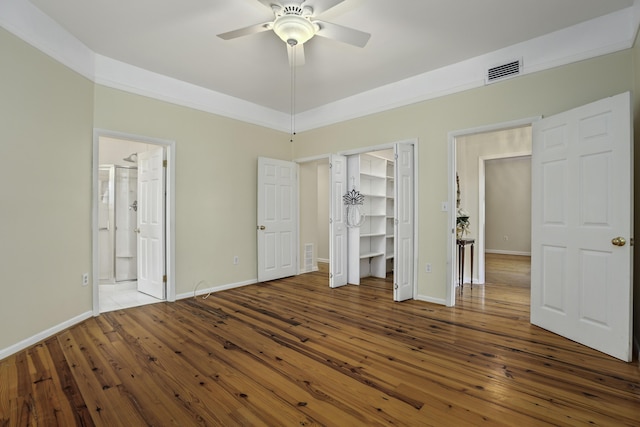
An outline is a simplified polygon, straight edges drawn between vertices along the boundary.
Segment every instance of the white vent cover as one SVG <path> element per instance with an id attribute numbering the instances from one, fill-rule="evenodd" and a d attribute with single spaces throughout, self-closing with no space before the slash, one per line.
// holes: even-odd
<path id="1" fill-rule="evenodd" d="M 522 59 L 516 60 L 490 68 L 488 69 L 486 79 L 487 84 L 513 77 L 519 75 L 521 71 L 522 65 Z"/>
<path id="2" fill-rule="evenodd" d="M 313 244 L 311 243 L 307 243 L 304 247 L 304 267 L 306 272 L 311 272 L 313 269 Z"/>

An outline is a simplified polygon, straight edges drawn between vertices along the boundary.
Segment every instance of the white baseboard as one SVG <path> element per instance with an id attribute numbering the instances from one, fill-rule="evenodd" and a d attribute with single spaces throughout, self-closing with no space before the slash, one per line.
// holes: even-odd
<path id="1" fill-rule="evenodd" d="M 329 259 L 319 258 L 318 257 L 317 262 L 325 263 L 329 263 L 330 261 Z"/>
<path id="2" fill-rule="evenodd" d="M 504 250 L 490 249 L 485 249 L 485 253 L 497 254 L 508 255 L 527 256 L 531 256 L 531 252 L 508 251 Z"/>
<path id="3" fill-rule="evenodd" d="M 176 295 L 176 300 L 188 298 L 200 295 L 222 291 L 241 287 L 249 285 L 258 283 L 257 279 L 253 279 L 251 280 L 215 286 L 203 287 L 200 286 L 208 286 L 207 281 L 202 281 L 195 285 L 193 291 L 187 293 L 183 293 Z"/>
<path id="4" fill-rule="evenodd" d="M 88 311 L 43 331 L 36 334 L 26 339 L 4 349 L 0 350 L 0 360 L 25 349 L 42 341 L 74 325 L 92 317 L 93 315 L 93 311 Z"/>
<path id="5" fill-rule="evenodd" d="M 435 298 L 427 296 L 421 295 L 416 295 L 415 299 L 420 301 L 432 303 L 440 305 L 446 305 L 446 301 L 445 299 Z"/>
<path id="6" fill-rule="evenodd" d="M 302 274 L 319 271 L 319 270 L 318 266 L 315 266 L 310 269 L 312 270 L 306 270 L 303 268 L 300 269 L 298 273 L 298 274 Z"/>

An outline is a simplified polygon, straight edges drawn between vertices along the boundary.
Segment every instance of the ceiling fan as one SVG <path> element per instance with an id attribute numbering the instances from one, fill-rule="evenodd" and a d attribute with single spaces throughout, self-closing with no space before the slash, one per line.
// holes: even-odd
<path id="1" fill-rule="evenodd" d="M 218 35 L 221 39 L 228 40 L 265 31 L 273 30 L 287 45 L 290 64 L 295 66 L 304 65 L 304 44 L 316 35 L 328 38 L 359 47 L 365 47 L 371 35 L 365 32 L 335 24 L 315 19 L 319 15 L 339 4 L 345 0 L 305 0 L 299 1 L 281 0 L 257 0 L 273 11 L 275 19 L 270 22 L 266 22 L 227 32 Z"/>

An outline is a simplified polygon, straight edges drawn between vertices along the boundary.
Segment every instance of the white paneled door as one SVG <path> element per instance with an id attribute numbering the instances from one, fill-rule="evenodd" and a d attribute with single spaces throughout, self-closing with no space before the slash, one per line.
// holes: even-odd
<path id="1" fill-rule="evenodd" d="M 137 283 L 138 291 L 145 293 L 160 299 L 165 299 L 166 295 L 165 266 L 165 185 L 164 148 L 159 147 L 150 151 L 138 153 L 138 237 L 137 241 L 138 259 L 138 278 Z"/>
<path id="2" fill-rule="evenodd" d="M 394 247 L 394 301 L 402 301 L 414 298 L 414 282 L 416 261 L 414 255 L 414 162 L 413 145 L 409 143 L 397 143 L 394 148 L 395 156 L 395 165 L 394 190 L 395 194 L 394 219 L 395 226 Z"/>
<path id="3" fill-rule="evenodd" d="M 532 257 L 531 280 L 531 323 L 623 360 L 631 361 L 632 289 L 632 197 L 631 102 L 629 92 L 574 109 L 536 122 L 533 127 L 532 182 Z"/>
<path id="4" fill-rule="evenodd" d="M 347 240 L 348 236 L 345 215 L 346 208 L 343 202 L 343 197 L 347 191 L 347 160 L 346 156 L 332 154 L 330 160 L 330 237 L 329 248 L 330 252 L 329 256 L 330 260 L 329 267 L 329 283 L 332 288 L 343 286 L 347 284 L 347 267 L 348 263 L 347 248 Z"/>
<path id="5" fill-rule="evenodd" d="M 257 229 L 258 265 L 258 281 L 262 282 L 290 276 L 297 274 L 298 246 L 297 232 L 298 228 L 298 167 L 296 163 L 280 160 L 258 157 Z"/>

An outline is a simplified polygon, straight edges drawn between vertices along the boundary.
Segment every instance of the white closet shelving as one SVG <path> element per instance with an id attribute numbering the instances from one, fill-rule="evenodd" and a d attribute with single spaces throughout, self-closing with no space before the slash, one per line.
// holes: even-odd
<path id="1" fill-rule="evenodd" d="M 348 157 L 348 173 L 356 187 L 364 197 L 362 212 L 365 216 L 364 223 L 358 228 L 351 229 L 349 235 L 349 283 L 359 284 L 360 277 L 372 276 L 382 278 L 393 269 L 394 231 L 394 164 L 391 150 L 368 153 Z"/>

